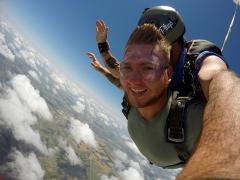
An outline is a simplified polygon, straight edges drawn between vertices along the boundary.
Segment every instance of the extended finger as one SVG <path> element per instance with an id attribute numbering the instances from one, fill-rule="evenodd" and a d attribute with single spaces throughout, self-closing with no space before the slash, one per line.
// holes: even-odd
<path id="1" fill-rule="evenodd" d="M 99 19 L 98 21 L 97 19 L 96 24 L 96 31 L 102 31 L 102 24 Z"/>
<path id="2" fill-rule="evenodd" d="M 93 53 L 90 53 L 90 56 L 89 56 L 92 60 L 92 62 L 97 62 L 98 61 L 96 57 Z"/>
<path id="3" fill-rule="evenodd" d="M 103 20 L 100 20 L 101 26 L 104 31 L 108 31 L 108 28 L 105 24 Z"/>
<path id="4" fill-rule="evenodd" d="M 89 57 L 90 58 L 93 60 L 96 60 L 96 58 L 94 54 L 90 52 L 87 52 L 87 54 Z"/>
<path id="5" fill-rule="evenodd" d="M 96 31 L 102 31 L 102 24 L 99 19 L 98 21 L 97 19 L 96 24 Z"/>
<path id="6" fill-rule="evenodd" d="M 89 56 L 92 56 L 90 57 L 94 56 L 94 54 L 90 52 L 85 53 Z"/>
<path id="7" fill-rule="evenodd" d="M 103 20 L 99 20 L 99 24 L 100 24 L 101 31 L 106 31 L 106 29 L 107 29 L 105 24 Z"/>
<path id="8" fill-rule="evenodd" d="M 100 23 L 102 28 L 105 28 L 105 25 L 103 20 L 99 20 Z"/>

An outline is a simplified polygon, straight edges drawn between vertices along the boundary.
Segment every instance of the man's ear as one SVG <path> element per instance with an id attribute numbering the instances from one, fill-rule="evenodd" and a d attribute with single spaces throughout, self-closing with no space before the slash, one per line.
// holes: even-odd
<path id="1" fill-rule="evenodd" d="M 167 71 L 168 79 L 168 83 L 170 83 L 172 79 L 171 79 L 173 74 L 173 70 L 172 66 L 168 66 Z"/>

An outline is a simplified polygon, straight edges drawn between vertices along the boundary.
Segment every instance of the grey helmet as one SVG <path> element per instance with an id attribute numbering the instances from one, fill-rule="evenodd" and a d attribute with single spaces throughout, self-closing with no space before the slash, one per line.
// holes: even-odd
<path id="1" fill-rule="evenodd" d="M 178 11 L 171 7 L 167 6 L 157 6 L 150 8 L 146 8 L 141 17 L 138 23 L 138 25 L 142 25 L 146 23 L 154 24 L 157 27 L 170 43 L 174 43 L 179 37 L 182 37 L 185 32 L 185 26 L 183 20 Z"/>

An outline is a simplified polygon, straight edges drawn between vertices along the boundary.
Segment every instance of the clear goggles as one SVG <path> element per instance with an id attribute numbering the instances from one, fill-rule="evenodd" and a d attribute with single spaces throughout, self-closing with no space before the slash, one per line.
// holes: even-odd
<path id="1" fill-rule="evenodd" d="M 121 78 L 126 79 L 126 80 L 134 76 L 139 75 L 140 75 L 143 80 L 148 81 L 153 81 L 162 74 L 163 71 L 168 68 L 168 65 L 164 64 L 150 63 L 143 64 L 139 66 L 135 67 L 130 65 L 130 64 L 123 62 L 121 62 L 120 65 L 120 74 Z"/>

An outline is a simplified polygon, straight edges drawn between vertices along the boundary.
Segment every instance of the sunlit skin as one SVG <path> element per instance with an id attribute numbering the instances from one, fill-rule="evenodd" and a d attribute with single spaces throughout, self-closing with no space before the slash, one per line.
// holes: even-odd
<path id="1" fill-rule="evenodd" d="M 129 101 L 132 106 L 138 108 L 139 112 L 143 116 L 145 120 L 149 121 L 157 115 L 157 114 L 167 102 L 167 88 L 171 80 L 172 70 L 170 66 L 166 69 L 158 68 L 151 79 L 147 80 L 143 77 L 139 70 L 144 67 L 152 66 L 153 64 L 158 67 L 161 65 L 167 64 L 167 60 L 162 54 L 162 52 L 158 45 L 140 44 L 134 44 L 127 47 L 125 52 L 123 61 L 126 66 L 132 71 L 128 78 L 124 78 L 121 74 L 120 77 L 121 84 L 124 90 L 127 95 Z"/>

